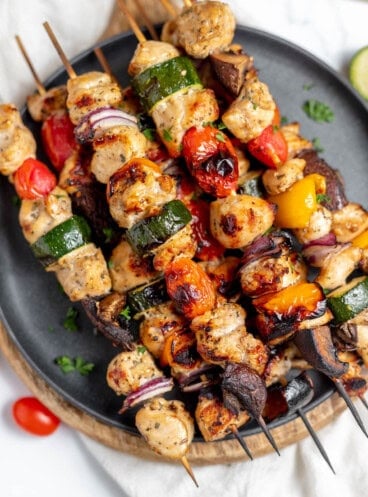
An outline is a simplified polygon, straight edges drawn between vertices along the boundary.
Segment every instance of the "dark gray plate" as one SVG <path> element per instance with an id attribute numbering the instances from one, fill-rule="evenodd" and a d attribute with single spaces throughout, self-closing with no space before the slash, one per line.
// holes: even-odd
<path id="1" fill-rule="evenodd" d="M 12 339 L 31 366 L 60 394 L 74 405 L 104 422 L 135 433 L 132 416 L 121 417 L 117 413 L 122 401 L 106 386 L 105 375 L 107 364 L 119 352 L 103 337 L 96 333 L 80 308 L 79 319 L 79 331 L 70 332 L 62 328 L 67 309 L 72 305 L 59 290 L 54 275 L 46 273 L 35 259 L 23 237 L 18 224 L 18 209 L 13 202 L 14 190 L 5 177 L 0 178 L 1 201 L 0 206 L 0 294 L 1 310 L 0 317 L 4 322 Z M 238 27 L 235 38 L 255 60 L 261 79 L 268 84 L 284 116 L 291 120 L 300 122 L 303 135 L 310 139 L 318 137 L 325 151 L 322 155 L 330 165 L 340 170 L 346 182 L 346 189 L 349 198 L 366 206 L 366 191 L 368 184 L 368 112 L 362 101 L 354 92 L 348 84 L 326 65 L 305 51 L 281 39 L 253 29 Z M 135 36 L 124 34 L 103 43 L 103 50 L 115 74 L 124 86 L 128 83 L 126 69 L 136 45 Z M 79 356 L 96 364 L 90 376 L 82 377 L 77 373 L 63 374 L 53 361 L 60 355 Z M 318 124 L 308 119 L 302 110 L 303 101 L 311 98 L 321 100 L 333 109 L 335 117 L 332 124 Z M 83 53 L 72 61 L 77 74 L 100 68 L 92 49 Z M 310 408 L 327 398 L 334 391 L 331 382 L 315 374 L 316 394 Z M 60 70 L 46 82 L 46 86 L 64 83 L 67 77 L 64 70 Z M 39 129 L 24 110 L 24 119 L 37 137 Z M 251 424 L 242 431 L 244 435 L 253 433 L 259 429 Z M 288 422 L 294 416 L 283 418 L 272 425 Z M 313 85 L 308 91 L 305 85 Z"/>

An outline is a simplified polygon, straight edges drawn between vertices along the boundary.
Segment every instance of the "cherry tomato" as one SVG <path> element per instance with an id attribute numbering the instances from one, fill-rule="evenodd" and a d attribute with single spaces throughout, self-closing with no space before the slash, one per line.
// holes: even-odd
<path id="1" fill-rule="evenodd" d="M 192 227 L 197 243 L 198 249 L 197 247 L 196 257 L 202 261 L 206 261 L 216 259 L 220 257 L 224 254 L 225 249 L 212 235 L 210 231 L 209 212 L 209 203 L 199 199 L 200 200 L 191 200 L 187 206 L 192 215 Z"/>
<path id="2" fill-rule="evenodd" d="M 265 128 L 261 134 L 247 143 L 247 149 L 255 158 L 268 167 L 275 169 L 286 161 L 288 156 L 288 146 L 283 134 L 279 129 L 281 118 L 279 109 L 276 106 L 274 117 L 271 125 Z"/>
<path id="3" fill-rule="evenodd" d="M 41 136 L 44 149 L 52 164 L 57 171 L 61 171 L 66 161 L 78 146 L 74 136 L 74 127 L 67 112 L 51 114 L 43 123 L 41 130 Z"/>
<path id="4" fill-rule="evenodd" d="M 13 405 L 12 414 L 13 412 L 13 417 L 17 424 L 26 431 L 35 435 L 44 436 L 52 434 L 58 427 L 60 423 L 59 418 L 55 415 L 35 397 L 24 397 L 17 400 Z"/>
<path id="5" fill-rule="evenodd" d="M 55 187 L 57 183 L 56 177 L 48 168 L 44 163 L 32 158 L 28 158 L 23 163 L 16 171 L 14 175 L 14 186 L 18 195 L 22 199 L 28 199 L 32 200 L 37 198 L 41 198 L 49 194 Z"/>
<path id="6" fill-rule="evenodd" d="M 191 127 L 185 134 L 183 140 L 183 154 L 188 168 L 200 187 L 206 192 L 216 197 L 225 197 L 237 189 L 238 174 L 238 159 L 231 141 L 226 135 L 216 128 L 211 126 L 205 126 L 203 127 Z"/>

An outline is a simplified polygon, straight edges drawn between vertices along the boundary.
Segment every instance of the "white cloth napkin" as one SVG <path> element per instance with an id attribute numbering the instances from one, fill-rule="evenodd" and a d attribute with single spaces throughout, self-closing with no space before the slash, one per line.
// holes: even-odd
<path id="1" fill-rule="evenodd" d="M 347 411 L 336 420 L 318 433 L 337 472 L 335 477 L 319 454 L 310 438 L 282 450 L 280 458 L 274 453 L 251 462 L 193 467 L 201 489 L 196 489 L 182 467 L 164 462 L 158 464 L 112 450 L 82 435 L 81 438 L 87 449 L 121 487 L 123 495 L 134 497 L 172 495 L 176 497 L 206 496 L 273 497 L 287 496 L 298 497 L 368 497 L 368 472 L 365 465 L 368 457 L 368 442 Z M 67 56 L 72 57 L 94 43 L 106 26 L 114 0 L 0 0 L 0 101 L 10 101 L 22 106 L 27 95 L 34 90 L 34 83 L 14 41 L 14 34 L 18 33 L 22 38 L 41 78 L 47 78 L 60 64 L 60 60 L 52 48 L 41 25 L 45 20 L 49 22 L 62 42 Z M 368 2 L 353 0 L 229 0 L 239 24 L 255 27 L 276 34 L 301 46 L 318 56 L 337 70 L 343 73 L 353 53 L 367 43 Z M 368 427 L 368 413 L 358 405 L 364 421 Z"/>

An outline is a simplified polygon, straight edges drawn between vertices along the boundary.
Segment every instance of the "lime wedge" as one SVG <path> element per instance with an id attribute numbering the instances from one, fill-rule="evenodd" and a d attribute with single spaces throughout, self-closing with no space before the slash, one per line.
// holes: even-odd
<path id="1" fill-rule="evenodd" d="M 368 46 L 365 46 L 356 53 L 351 60 L 349 68 L 349 78 L 351 83 L 354 87 L 360 94 L 364 98 L 368 100 Z"/>

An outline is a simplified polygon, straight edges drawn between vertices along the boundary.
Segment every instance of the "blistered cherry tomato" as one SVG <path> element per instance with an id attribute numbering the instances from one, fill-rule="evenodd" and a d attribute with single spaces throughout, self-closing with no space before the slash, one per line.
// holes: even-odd
<path id="1" fill-rule="evenodd" d="M 37 198 L 41 198 L 49 194 L 55 187 L 57 183 L 56 177 L 48 168 L 44 163 L 32 158 L 28 158 L 23 163 L 16 171 L 14 175 L 14 186 L 18 195 L 22 199 L 28 199 L 32 200 Z"/>
<path id="2" fill-rule="evenodd" d="M 60 423 L 59 418 L 55 415 L 35 397 L 24 397 L 17 400 L 13 405 L 12 414 L 13 412 L 13 417 L 17 424 L 26 431 L 35 435 L 42 436 L 46 436 L 52 434 L 58 427 Z"/>
<path id="3" fill-rule="evenodd" d="M 183 148 L 182 152 L 189 170 L 203 191 L 217 197 L 227 197 L 231 192 L 236 190 L 239 173 L 238 172 L 238 159 L 233 146 L 230 140 L 226 135 L 216 128 L 211 126 L 205 126 L 203 127 L 191 127 L 185 134 L 182 142 Z"/>
<path id="4" fill-rule="evenodd" d="M 66 160 L 70 157 L 72 153 L 78 146 L 74 136 L 74 127 L 67 113 L 66 112 L 51 114 L 43 123 L 41 130 L 41 136 L 44 149 L 52 164 L 57 171 L 60 171 L 63 167 Z"/>
<path id="5" fill-rule="evenodd" d="M 279 128 L 281 120 L 280 111 L 276 106 L 274 117 L 271 125 L 265 128 L 259 136 L 249 141 L 247 144 L 248 151 L 258 160 L 263 164 L 271 168 L 275 169 L 286 161 L 288 156 L 288 148 L 287 143 L 282 133 Z"/>

